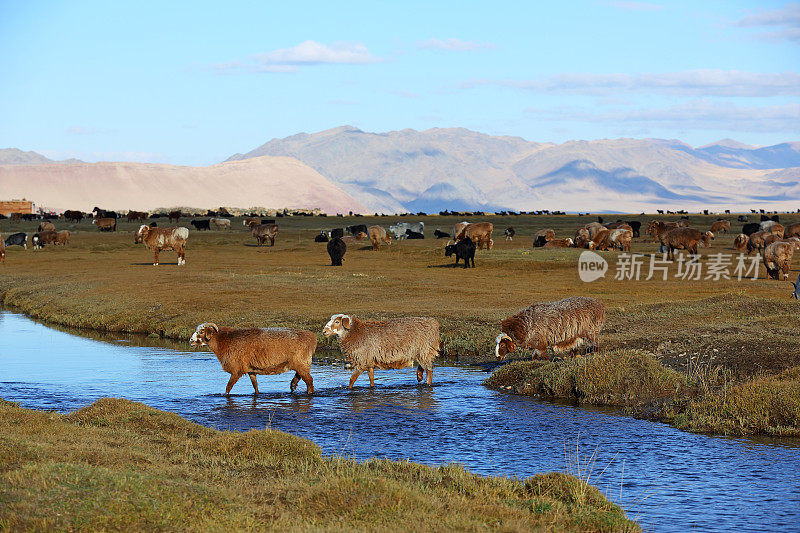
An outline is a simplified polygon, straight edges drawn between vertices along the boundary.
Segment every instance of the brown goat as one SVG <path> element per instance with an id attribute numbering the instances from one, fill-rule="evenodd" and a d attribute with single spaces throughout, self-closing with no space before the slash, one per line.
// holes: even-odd
<path id="1" fill-rule="evenodd" d="M 189 235 L 189 230 L 184 227 L 172 227 L 166 228 L 150 227 L 146 225 L 141 225 L 137 233 L 135 239 L 135 243 L 144 243 L 148 249 L 154 252 L 154 266 L 159 265 L 159 252 L 162 250 L 172 250 L 176 252 L 178 256 L 177 266 L 185 265 L 185 245 Z"/>
<path id="2" fill-rule="evenodd" d="M 99 231 L 116 231 L 116 224 L 117 220 L 114 218 L 96 218 L 91 222 L 96 225 Z"/>
<path id="3" fill-rule="evenodd" d="M 589 238 L 593 240 L 597 233 L 607 228 L 598 222 L 592 222 L 585 225 L 584 227 L 589 233 Z"/>
<path id="4" fill-rule="evenodd" d="M 730 221 L 720 219 L 713 223 L 711 227 L 710 231 L 715 234 L 722 233 L 727 233 L 731 230 L 731 225 Z"/>
<path id="5" fill-rule="evenodd" d="M 747 247 L 749 238 L 746 234 L 740 233 L 734 240 L 733 245 L 733 249 L 739 251 L 744 251 Z"/>
<path id="6" fill-rule="evenodd" d="M 542 229 L 537 231 L 534 236 L 534 241 L 537 241 L 541 237 L 543 237 L 545 241 L 550 241 L 556 238 L 555 232 L 552 228 Z"/>
<path id="7" fill-rule="evenodd" d="M 785 234 L 785 230 L 784 226 L 778 223 L 776 223 L 769 228 L 769 230 L 772 234 L 777 236 L 782 239 L 783 239 Z"/>
<path id="8" fill-rule="evenodd" d="M 593 250 L 595 246 L 595 243 L 586 237 L 580 236 L 575 239 L 574 244 L 575 248 L 580 248 Z"/>
<path id="9" fill-rule="evenodd" d="M 487 249 L 491 249 L 493 245 L 492 235 L 493 229 L 493 224 L 489 222 L 478 222 L 476 223 L 471 223 L 464 227 L 455 239 L 457 242 L 464 239 L 465 237 L 469 237 L 472 241 L 476 243 L 478 249 L 486 248 Z"/>
<path id="10" fill-rule="evenodd" d="M 800 237 L 800 222 L 798 223 L 794 223 L 789 225 L 785 227 L 784 234 L 784 238 Z"/>
<path id="11" fill-rule="evenodd" d="M 709 231 L 702 233 L 698 230 L 691 228 L 682 227 L 673 229 L 665 233 L 662 237 L 662 244 L 668 247 L 668 259 L 674 259 L 674 249 L 684 249 L 689 253 L 695 255 L 698 253 L 698 247 L 701 243 L 705 247 L 710 247 L 710 241 L 714 239 L 713 233 Z"/>
<path id="12" fill-rule="evenodd" d="M 43 247 L 48 244 L 56 244 L 58 236 L 57 232 L 50 230 L 44 230 L 33 235 L 31 241 L 32 241 L 33 249 L 36 250 Z"/>
<path id="13" fill-rule="evenodd" d="M 574 239 L 576 242 L 581 238 L 588 240 L 591 238 L 589 230 L 584 227 L 581 227 L 576 230 L 574 237 Z"/>
<path id="14" fill-rule="evenodd" d="M 249 225 L 252 235 L 256 238 L 258 247 L 265 243 L 268 239 L 270 243 L 270 246 L 274 246 L 275 238 L 278 232 L 278 224 L 263 224 L 252 222 Z"/>
<path id="15" fill-rule="evenodd" d="M 63 230 L 57 232 L 56 240 L 54 244 L 57 245 L 70 245 L 70 239 L 71 233 L 67 230 Z"/>
<path id="16" fill-rule="evenodd" d="M 783 280 L 787 280 L 789 271 L 793 256 L 795 250 L 800 249 L 800 238 L 794 237 L 784 241 L 775 242 L 765 246 L 763 260 L 769 277 L 773 279 L 779 279 L 782 273 Z"/>
<path id="17" fill-rule="evenodd" d="M 338 335 L 341 349 L 353 366 L 354 370 L 349 383 L 351 389 L 361 372 L 367 371 L 370 379 L 370 386 L 374 388 L 374 369 L 397 369 L 411 367 L 417 361 L 417 381 L 421 382 L 426 372 L 428 386 L 432 383 L 433 360 L 438 354 L 440 341 L 439 336 L 439 324 L 434 318 L 406 317 L 382 321 L 363 321 L 353 316 L 342 314 L 334 314 L 324 328 L 322 333 L 327 337 Z"/>
<path id="18" fill-rule="evenodd" d="M 593 249 L 598 250 L 608 250 L 614 247 L 614 244 L 611 242 L 610 237 L 611 232 L 604 227 L 596 233 L 592 239 L 594 245 Z"/>
<path id="19" fill-rule="evenodd" d="M 46 231 L 55 231 L 55 226 L 50 222 L 44 221 L 39 224 L 37 231 L 39 232 Z"/>
<path id="20" fill-rule="evenodd" d="M 565 239 L 552 239 L 546 242 L 542 247 L 560 248 L 564 248 L 571 247 L 575 244 L 571 238 L 567 238 Z"/>
<path id="21" fill-rule="evenodd" d="M 651 235 L 654 239 L 654 242 L 661 242 L 664 234 L 672 229 L 678 228 L 678 224 L 675 222 L 668 222 L 657 220 L 651 220 L 648 226 L 646 233 Z"/>
<path id="22" fill-rule="evenodd" d="M 501 326 L 502 333 L 496 337 L 495 355 L 498 359 L 503 360 L 507 353 L 514 351 L 517 346 L 533 349 L 533 358 L 547 358 L 547 349 L 550 345 L 556 353 L 570 352 L 572 354 L 577 347 L 585 342 L 590 343 L 596 350 L 599 346 L 599 334 L 605 323 L 605 305 L 596 299 L 585 297 L 571 297 L 559 301 L 534 304 L 515 315 L 502 321 Z"/>
<path id="23" fill-rule="evenodd" d="M 368 226 L 368 233 L 374 250 L 379 250 L 381 243 L 386 243 L 387 245 L 391 245 L 391 238 L 388 234 L 384 228 L 378 225 Z"/>
<path id="24" fill-rule="evenodd" d="M 626 224 L 612 230 L 609 230 L 608 239 L 614 248 L 619 248 L 623 251 L 631 251 L 631 245 L 633 237 L 633 230 Z"/>
<path id="25" fill-rule="evenodd" d="M 764 230 L 762 231 L 758 231 L 750 235 L 747 244 L 747 253 L 748 255 L 755 251 L 761 252 L 764 246 L 764 241 L 768 236 L 772 234 L 770 230 Z"/>
<path id="26" fill-rule="evenodd" d="M 226 396 L 241 376 L 248 373 L 256 395 L 259 394 L 256 375 L 272 375 L 294 370 L 295 374 L 290 384 L 290 390 L 294 392 L 300 379 L 305 382 L 309 395 L 314 392 L 313 379 L 310 373 L 312 358 L 316 348 L 316 335 L 310 331 L 284 328 L 265 328 L 235 329 L 220 327 L 213 323 L 205 323 L 199 325 L 190 340 L 191 347 L 207 346 L 214 352 L 221 364 L 223 370 L 231 375 L 225 390 Z"/>

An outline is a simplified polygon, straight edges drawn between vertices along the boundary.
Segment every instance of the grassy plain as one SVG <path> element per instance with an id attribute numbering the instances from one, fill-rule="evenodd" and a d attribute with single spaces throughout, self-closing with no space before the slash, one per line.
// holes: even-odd
<path id="1" fill-rule="evenodd" d="M 435 316 L 441 322 L 444 357 L 475 361 L 493 360 L 493 342 L 501 319 L 532 303 L 577 295 L 598 297 L 608 305 L 608 322 L 602 336 L 603 350 L 644 350 L 657 362 L 686 376 L 692 383 L 680 397 L 680 409 L 669 417 L 692 429 L 748 432 L 730 425 L 709 426 L 710 413 L 734 413 L 717 402 L 685 412 L 688 403 L 754 380 L 767 380 L 800 365 L 800 316 L 790 283 L 766 279 L 762 265 L 758 279 L 687 280 L 676 277 L 677 265 L 671 265 L 667 281 L 658 276 L 648 281 L 649 257 L 645 257 L 640 280 L 614 280 L 618 252 L 599 252 L 611 265 L 604 279 L 584 284 L 578 277 L 577 262 L 581 249 L 532 249 L 533 232 L 551 226 L 559 237 L 572 236 L 577 227 L 596 219 L 592 216 L 552 216 L 484 217 L 495 224 L 495 249 L 477 252 L 477 269 L 454 268 L 443 254 L 444 240 L 427 239 L 397 242 L 376 252 L 365 242 L 350 246 L 343 267 L 330 267 L 324 244 L 312 242 L 319 230 L 357 223 L 390 225 L 396 217 L 296 217 L 279 219 L 280 231 L 275 247 L 258 247 L 237 217 L 230 231 L 190 232 L 186 267 L 177 267 L 172 252 L 163 252 L 160 267 L 152 267 L 152 254 L 132 240 L 137 224 L 122 222 L 117 233 L 100 233 L 88 222 L 56 225 L 74 231 L 71 246 L 32 251 L 9 247 L 6 265 L 0 266 L 0 302 L 52 323 L 109 331 L 135 332 L 186 340 L 200 322 L 210 321 L 231 326 L 281 325 L 307 328 L 317 333 L 322 347 L 335 349 L 335 341 L 322 338 L 320 330 L 332 313 L 347 313 L 376 318 L 409 315 Z M 742 224 L 734 222 L 732 235 L 718 235 L 710 249 L 702 249 L 704 269 L 710 264 L 709 254 L 733 254 L 732 241 Z M 448 232 L 461 217 L 423 217 L 429 237 L 436 227 Z M 35 223 L 0 221 L 0 232 L 33 231 Z M 657 246 L 646 235 L 634 241 L 633 252 L 654 253 Z M 692 227 L 708 229 L 716 216 L 691 216 Z M 518 231 L 513 241 L 504 241 L 501 231 L 511 225 Z M 800 215 L 782 215 L 784 224 L 800 220 Z M 647 222 L 652 216 L 624 217 Z"/>

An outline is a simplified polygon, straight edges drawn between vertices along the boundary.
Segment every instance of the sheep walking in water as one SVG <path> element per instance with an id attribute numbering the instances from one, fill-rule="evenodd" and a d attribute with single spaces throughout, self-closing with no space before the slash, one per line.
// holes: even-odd
<path id="1" fill-rule="evenodd" d="M 338 335 L 342 351 L 353 365 L 354 371 L 350 379 L 349 388 L 352 388 L 359 375 L 366 370 L 369 374 L 370 387 L 374 387 L 374 369 L 395 369 L 413 367 L 414 361 L 418 362 L 417 371 L 417 381 L 421 382 L 425 372 L 427 376 L 427 384 L 432 385 L 433 359 L 438 355 L 439 343 L 439 324 L 434 318 L 407 317 L 381 321 L 368 321 L 344 314 L 334 314 L 324 328 L 322 333 L 327 337 Z"/>
<path id="2" fill-rule="evenodd" d="M 508 353 L 514 351 L 517 346 L 533 349 L 534 359 L 545 358 L 548 346 L 552 347 L 555 353 L 572 352 L 579 346 L 587 342 L 597 349 L 599 345 L 599 334 L 605 323 L 605 305 L 596 299 L 585 297 L 571 297 L 559 301 L 534 304 L 515 315 L 504 320 L 501 325 L 501 334 L 496 337 L 495 356 L 502 361 Z"/>

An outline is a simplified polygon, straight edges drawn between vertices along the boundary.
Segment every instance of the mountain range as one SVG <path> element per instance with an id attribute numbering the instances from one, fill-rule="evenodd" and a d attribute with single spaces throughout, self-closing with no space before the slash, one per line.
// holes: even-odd
<path id="1" fill-rule="evenodd" d="M 649 139 L 622 139 L 587 141 L 570 141 L 560 144 L 530 142 L 518 137 L 492 136 L 460 128 L 397 131 L 371 134 L 349 125 L 311 134 L 304 133 L 270 141 L 245 154 L 233 154 L 228 161 L 264 156 L 291 156 L 307 164 L 373 210 L 387 212 L 457 210 L 527 210 L 545 209 L 571 211 L 650 211 L 657 209 L 746 209 L 758 207 L 793 210 L 800 206 L 800 143 L 786 143 L 765 147 L 749 146 L 727 139 L 697 149 L 677 140 Z"/>

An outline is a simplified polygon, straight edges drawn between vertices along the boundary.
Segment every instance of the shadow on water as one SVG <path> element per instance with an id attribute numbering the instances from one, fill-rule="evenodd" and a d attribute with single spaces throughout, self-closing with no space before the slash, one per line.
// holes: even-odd
<path id="1" fill-rule="evenodd" d="M 277 429 L 313 440 L 328 455 L 406 459 L 432 465 L 458 461 L 477 474 L 525 477 L 541 472 L 575 470 L 569 459 L 577 453 L 583 460 L 597 454 L 591 482 L 648 528 L 663 531 L 793 530 L 800 521 L 800 446 L 796 440 L 723 438 L 682 432 L 664 424 L 637 420 L 611 409 L 578 407 L 496 392 L 481 385 L 496 364 L 436 366 L 433 387 L 417 384 L 413 369 L 376 372 L 376 389 L 369 389 L 367 376 L 362 376 L 353 390 L 345 388 L 351 372 L 326 349 L 311 367 L 317 393 L 307 396 L 302 382 L 295 393 L 289 391 L 290 374 L 258 377 L 261 394 L 254 396 L 249 380 L 239 380 L 229 398 L 222 395 L 227 379 L 213 353 L 192 350 L 184 343 L 138 335 L 108 334 L 48 327 L 15 313 L 0 312 L 0 396 L 30 408 L 72 411 L 105 396 L 122 397 L 176 413 L 198 423 L 224 430 Z"/>

